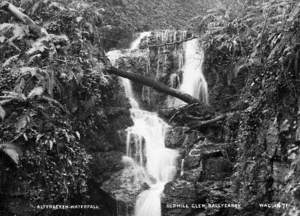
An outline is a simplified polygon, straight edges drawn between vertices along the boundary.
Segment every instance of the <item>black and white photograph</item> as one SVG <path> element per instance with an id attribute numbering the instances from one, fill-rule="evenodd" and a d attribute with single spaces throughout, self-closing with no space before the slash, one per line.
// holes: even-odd
<path id="1" fill-rule="evenodd" d="M 300 0 L 0 0 L 0 216 L 300 216 Z"/>

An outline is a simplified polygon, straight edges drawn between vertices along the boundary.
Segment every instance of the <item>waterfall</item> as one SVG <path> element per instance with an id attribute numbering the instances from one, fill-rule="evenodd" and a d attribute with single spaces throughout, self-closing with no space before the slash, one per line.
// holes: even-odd
<path id="1" fill-rule="evenodd" d="M 139 166 L 144 168 L 148 175 L 144 180 L 151 188 L 143 192 L 137 197 L 135 208 L 135 216 L 161 216 L 161 203 L 160 198 L 165 184 L 173 179 L 176 173 L 176 159 L 178 156 L 178 151 L 166 148 L 164 143 L 166 131 L 168 126 L 163 120 L 159 118 L 157 114 L 135 108 L 131 108 L 131 112 L 134 125 L 127 130 L 128 132 L 129 139 L 140 140 L 141 136 L 144 140 L 144 149 L 140 141 L 132 143 L 139 145 L 140 146 L 135 148 L 135 155 L 138 155 L 139 160 L 134 159 L 135 163 L 139 163 Z M 145 165 L 141 158 L 145 156 Z M 131 145 L 132 142 L 128 141 L 126 145 Z"/>
<path id="2" fill-rule="evenodd" d="M 124 78 L 120 78 L 125 90 L 125 93 L 131 105 L 130 112 L 134 125 L 126 129 L 127 133 L 126 146 L 126 154 L 122 159 L 126 170 L 134 176 L 133 181 L 129 184 L 141 186 L 146 183 L 150 188 L 140 193 L 137 197 L 134 213 L 134 216 L 161 216 L 161 197 L 166 183 L 172 181 L 176 173 L 176 162 L 178 155 L 177 151 L 165 147 L 165 135 L 169 126 L 154 112 L 149 112 L 140 108 L 138 101 L 135 96 L 130 80 Z M 204 52 L 200 47 L 198 39 L 192 39 L 184 43 L 180 49 L 175 48 L 175 53 L 177 57 L 179 70 L 183 70 L 181 83 L 180 73 L 175 73 L 170 76 L 170 83 L 173 87 L 178 86 L 180 90 L 197 98 L 208 104 L 208 93 L 207 84 L 202 69 L 204 57 Z M 133 57 L 144 55 L 148 59 L 146 72 L 148 74 L 150 70 L 150 64 L 149 49 L 139 50 L 141 43 L 148 43 L 150 36 L 155 38 L 158 43 L 170 43 L 185 40 L 187 36 L 186 31 L 177 32 L 171 31 L 165 31 L 163 32 L 146 32 L 140 33 L 136 39 L 131 44 L 129 50 L 114 50 L 107 53 L 108 57 L 114 66 L 118 68 L 118 58 L 125 56 Z M 156 76 L 158 77 L 167 59 L 167 47 L 162 48 L 158 47 L 158 54 L 163 58 L 157 58 Z M 150 101 L 150 88 L 143 88 L 142 99 L 148 98 Z M 180 175 L 184 175 L 184 159 L 182 159 L 180 169 Z M 173 105 L 185 104 L 177 99 L 177 100 Z"/>
<path id="3" fill-rule="evenodd" d="M 147 111 L 140 109 L 139 105 L 132 89 L 131 83 L 128 79 L 120 78 L 125 89 L 125 93 L 129 100 L 132 108 L 130 109 L 131 117 L 134 123 L 135 124 L 127 129 L 126 154 L 122 159 L 125 165 L 133 168 L 135 179 L 133 184 L 138 184 L 147 183 L 151 187 L 138 195 L 135 206 L 135 211 L 134 216 L 161 216 L 161 196 L 165 184 L 173 179 L 176 173 L 176 160 L 178 156 L 178 151 L 171 149 L 165 147 L 165 135 L 169 125 L 161 119 L 156 113 Z M 138 49 L 140 42 L 146 37 L 150 35 L 149 31 L 140 34 L 136 40 L 132 42 L 129 52 L 131 52 Z M 119 52 L 116 51 L 112 51 L 106 54 L 112 62 L 116 64 L 116 58 L 121 56 Z"/>
<path id="4" fill-rule="evenodd" d="M 183 71 L 183 80 L 181 85 L 180 86 L 180 90 L 195 97 L 199 99 L 204 103 L 207 104 L 209 103 L 208 94 L 208 90 L 207 83 L 202 70 L 202 67 L 204 59 L 204 53 L 203 49 L 200 48 L 199 44 L 199 40 L 196 38 L 185 42 L 184 47 L 184 64 L 182 69 Z"/>
<path id="5" fill-rule="evenodd" d="M 151 32 L 142 32 L 138 35 L 137 39 L 134 40 L 130 45 L 130 50 L 135 50 L 139 49 L 139 46 L 142 40 L 146 38 L 147 41 L 148 39 L 148 38 L 151 34 Z"/>
<path id="6" fill-rule="evenodd" d="M 149 190 L 143 191 L 138 197 L 136 204 L 135 212 L 135 216 L 161 216 L 161 201 L 160 197 L 162 192 L 164 188 L 164 184 L 159 184 L 152 186 Z"/>
<path id="7" fill-rule="evenodd" d="M 185 159 L 182 159 L 181 162 L 180 175 L 181 176 L 185 175 L 184 174 L 184 163 Z"/>

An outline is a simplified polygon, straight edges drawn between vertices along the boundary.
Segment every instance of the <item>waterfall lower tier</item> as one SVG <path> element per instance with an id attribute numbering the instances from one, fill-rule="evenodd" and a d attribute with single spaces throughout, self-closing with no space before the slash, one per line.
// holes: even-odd
<path id="1" fill-rule="evenodd" d="M 168 126 L 163 120 L 159 118 L 157 114 L 134 108 L 131 108 L 131 115 L 134 122 L 133 126 L 127 129 L 127 158 L 133 159 L 130 162 L 132 167 L 135 167 L 134 172 L 136 176 L 135 183 L 147 183 L 151 188 L 143 192 L 138 196 L 135 207 L 135 216 L 161 216 L 161 205 L 160 198 L 165 184 L 173 179 L 176 173 L 176 159 L 178 156 L 178 152 L 174 150 L 165 147 L 164 140 L 165 142 L 165 136 Z"/>
<path id="2" fill-rule="evenodd" d="M 163 191 L 164 187 L 165 184 L 157 184 L 153 186 L 149 189 L 145 191 L 144 191 L 138 196 L 135 208 L 135 216 L 161 216 L 161 195 Z"/>
<path id="3" fill-rule="evenodd" d="M 135 216 L 161 216 L 161 194 L 163 191 L 165 184 L 173 179 L 176 173 L 176 159 L 178 156 L 178 152 L 174 150 L 165 147 L 165 136 L 168 126 L 162 119 L 160 119 L 156 113 L 145 111 L 138 108 L 131 108 L 131 114 L 134 124 L 133 126 L 127 129 L 127 142 L 126 149 L 127 155 L 123 158 L 123 162 L 132 167 L 135 177 L 134 184 L 140 184 L 145 183 L 149 185 L 151 188 L 143 192 L 138 196 L 135 207 Z"/>

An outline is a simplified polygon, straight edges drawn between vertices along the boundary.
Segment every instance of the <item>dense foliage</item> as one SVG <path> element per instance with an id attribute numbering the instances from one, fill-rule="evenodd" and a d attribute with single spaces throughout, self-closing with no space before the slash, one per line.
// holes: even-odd
<path id="1" fill-rule="evenodd" d="M 264 67 L 264 71 L 271 67 L 278 67 L 286 70 L 284 76 L 297 82 L 296 78 L 298 69 L 299 39 L 299 5 L 298 1 L 285 1 L 276 0 L 272 1 L 267 1 L 263 3 L 261 1 L 251 2 L 252 1 L 238 4 L 222 5 L 218 8 L 210 10 L 208 14 L 200 21 L 200 28 L 204 33 L 203 40 L 208 52 L 209 60 L 209 64 L 221 62 L 227 65 L 233 66 L 231 73 L 228 70 L 228 83 L 244 69 L 252 66 L 257 67 Z M 297 83 L 290 83 L 294 85 Z"/>
<path id="2" fill-rule="evenodd" d="M 235 174 L 232 178 L 236 197 L 247 207 L 253 208 L 251 212 L 255 211 L 256 203 L 265 201 L 270 202 L 281 201 L 297 205 L 297 197 L 293 196 L 293 191 L 297 189 L 296 183 L 298 179 L 295 169 L 298 157 L 290 153 L 298 151 L 297 143 L 299 139 L 299 121 L 297 115 L 299 111 L 299 66 L 300 60 L 299 56 L 300 50 L 299 42 L 300 30 L 300 5 L 298 1 L 271 0 L 267 1 L 240 1 L 211 10 L 200 22 L 200 28 L 203 34 L 203 43 L 206 49 L 206 70 L 215 76 L 217 81 L 224 80 L 224 84 L 220 84 L 223 89 L 231 86 L 234 97 L 226 98 L 222 95 L 215 96 L 214 103 L 218 100 L 230 105 L 229 109 L 238 110 L 239 115 L 238 122 L 227 120 L 227 131 L 232 131 L 230 136 L 226 140 L 235 144 L 238 153 L 235 168 Z M 286 179 L 279 177 L 276 172 L 289 173 Z"/>
<path id="3" fill-rule="evenodd" d="M 1 190 L 8 185 L 6 189 L 11 193 L 16 190 L 29 201 L 30 205 L 44 204 L 69 203 L 76 197 L 82 197 L 87 192 L 88 163 L 91 158 L 80 141 L 91 121 L 97 116 L 100 120 L 105 118 L 102 113 L 97 110 L 106 96 L 103 91 L 110 92 L 111 78 L 103 73 L 105 58 L 102 43 L 103 14 L 105 10 L 83 2 L 47 1 L 12 1 L 17 5 L 21 6 L 26 14 L 36 22 L 37 26 L 33 26 L 23 23 L 7 11 L 1 9 L 0 30 L 0 88 L 1 92 L 0 109 L 0 136 L 1 148 L 16 165 L 12 164 L 11 169 L 18 168 L 16 172 L 8 170 L 1 174 L 2 179 Z M 36 27 L 41 33 L 37 34 Z"/>

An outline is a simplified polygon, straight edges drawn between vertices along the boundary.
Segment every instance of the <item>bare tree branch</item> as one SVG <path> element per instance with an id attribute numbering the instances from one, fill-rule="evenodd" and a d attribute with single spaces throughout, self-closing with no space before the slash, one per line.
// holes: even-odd
<path id="1" fill-rule="evenodd" d="M 234 112 L 231 112 L 227 113 L 221 114 L 217 116 L 212 119 L 211 119 L 204 121 L 193 121 L 188 124 L 188 125 L 190 129 L 191 130 L 197 128 L 201 128 L 201 127 L 209 125 L 215 123 L 224 119 L 233 115 L 236 112 L 232 113 Z"/>

